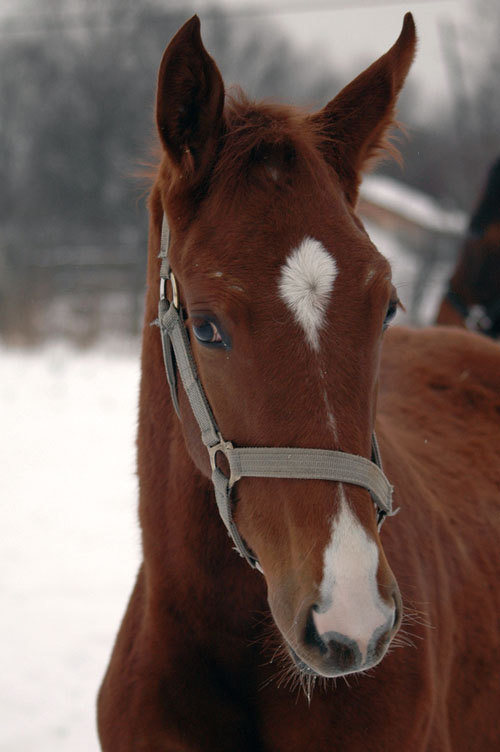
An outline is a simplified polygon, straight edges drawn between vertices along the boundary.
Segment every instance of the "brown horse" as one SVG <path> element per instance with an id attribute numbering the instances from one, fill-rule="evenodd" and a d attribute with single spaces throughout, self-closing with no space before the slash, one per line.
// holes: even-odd
<path id="1" fill-rule="evenodd" d="M 491 168 L 486 185 L 469 225 L 468 233 L 465 239 L 454 271 L 445 294 L 441 302 L 436 321 L 437 324 L 454 325 L 469 328 L 483 333 L 495 339 L 500 338 L 500 158 Z"/>
<path id="2" fill-rule="evenodd" d="M 143 344 L 138 449 L 143 561 L 98 698 L 98 727 L 103 750 L 145 752 L 463 751 L 500 749 L 498 644 L 500 605 L 500 349 L 485 338 L 454 329 L 414 331 L 394 328 L 383 334 L 399 303 L 388 263 L 370 241 L 355 211 L 360 172 L 383 146 L 396 100 L 414 55 L 415 27 L 409 13 L 396 44 L 317 114 L 225 97 L 220 72 L 202 45 L 196 16 L 183 26 L 167 49 L 160 67 L 156 114 L 164 155 L 151 193 L 148 282 Z M 379 525 L 392 508 L 372 435 L 375 418 L 381 453 L 401 513 Z M 165 376 L 162 343 L 172 396 Z"/>

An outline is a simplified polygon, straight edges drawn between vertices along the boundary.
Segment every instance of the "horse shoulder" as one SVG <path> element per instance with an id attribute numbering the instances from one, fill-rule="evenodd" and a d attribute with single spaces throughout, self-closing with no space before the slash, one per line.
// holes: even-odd
<path id="1" fill-rule="evenodd" d="M 461 709 L 454 717 L 464 719 L 450 727 L 452 749 L 462 748 L 467 726 L 472 729 L 498 689 L 495 662 L 491 660 L 495 644 L 500 596 L 494 585 L 500 574 L 500 348 L 486 338 L 463 331 L 439 327 L 417 331 L 395 328 L 386 339 L 381 366 L 379 430 L 384 467 L 395 487 L 395 503 L 402 511 L 383 532 L 384 546 L 400 584 L 404 600 L 410 608 L 409 633 L 418 633 L 429 652 L 436 704 Z M 496 717 L 485 732 L 495 739 L 499 731 Z M 412 609 L 416 614 L 417 624 L 413 623 Z"/>

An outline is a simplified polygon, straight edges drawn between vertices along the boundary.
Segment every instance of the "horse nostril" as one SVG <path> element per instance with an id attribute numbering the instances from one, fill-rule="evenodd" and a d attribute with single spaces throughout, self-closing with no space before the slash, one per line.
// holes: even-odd
<path id="1" fill-rule="evenodd" d="M 307 646 L 318 648 L 321 654 L 325 655 L 328 651 L 327 647 L 319 635 L 313 620 L 312 611 L 317 611 L 318 607 L 314 605 L 310 609 L 306 622 L 304 639 Z"/>
<path id="2" fill-rule="evenodd" d="M 391 627 L 391 629 L 394 629 L 398 623 L 399 619 L 399 611 L 397 603 L 395 601 L 394 606 L 394 610 L 393 619 Z"/>
<path id="3" fill-rule="evenodd" d="M 402 604 L 401 599 L 396 592 L 393 595 L 394 612 L 392 624 L 391 626 L 391 630 L 396 630 L 399 626 L 401 622 L 402 618 Z"/>
<path id="4" fill-rule="evenodd" d="M 317 649 L 323 657 L 327 657 L 328 661 L 333 663 L 338 671 L 348 671 L 361 663 L 361 654 L 356 642 L 345 636 L 334 632 L 329 632 L 320 635 L 317 630 L 313 617 L 313 611 L 317 612 L 319 610 L 317 606 L 313 605 L 310 610 L 307 618 L 304 637 L 306 645 Z"/>

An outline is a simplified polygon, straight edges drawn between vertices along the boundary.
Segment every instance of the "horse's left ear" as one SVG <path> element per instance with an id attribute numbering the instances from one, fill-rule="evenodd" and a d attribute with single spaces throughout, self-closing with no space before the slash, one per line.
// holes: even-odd
<path id="1" fill-rule="evenodd" d="M 195 15 L 177 32 L 164 53 L 159 70 L 156 106 L 156 121 L 162 144 L 173 165 L 183 177 L 197 183 L 202 180 L 216 153 L 216 145 L 222 129 L 222 113 L 224 101 L 224 87 L 221 75 L 215 63 L 204 47 L 201 39 L 199 18 Z"/>
<path id="2" fill-rule="evenodd" d="M 324 136 L 323 149 L 327 160 L 337 172 L 342 182 L 349 202 L 355 204 L 362 170 L 387 146 L 385 135 L 392 124 L 396 101 L 412 62 L 416 48 L 416 32 L 412 14 L 406 13 L 400 36 L 388 52 L 380 58 L 342 90 L 323 110 L 311 117 Z"/>

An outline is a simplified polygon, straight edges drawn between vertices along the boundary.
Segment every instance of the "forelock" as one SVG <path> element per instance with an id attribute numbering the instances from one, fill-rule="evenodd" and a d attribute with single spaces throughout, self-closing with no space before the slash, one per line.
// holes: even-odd
<path id="1" fill-rule="evenodd" d="M 261 166 L 268 167 L 270 176 L 274 171 L 287 173 L 293 169 L 301 159 L 307 155 L 318 158 L 319 152 L 317 148 L 320 136 L 315 126 L 306 112 L 298 108 L 288 106 L 264 103 L 256 103 L 248 99 L 241 90 L 237 89 L 227 96 L 224 114 L 225 126 L 223 138 L 214 173 L 214 179 L 218 182 L 236 179 L 240 181 L 248 178 L 253 168 Z"/>

